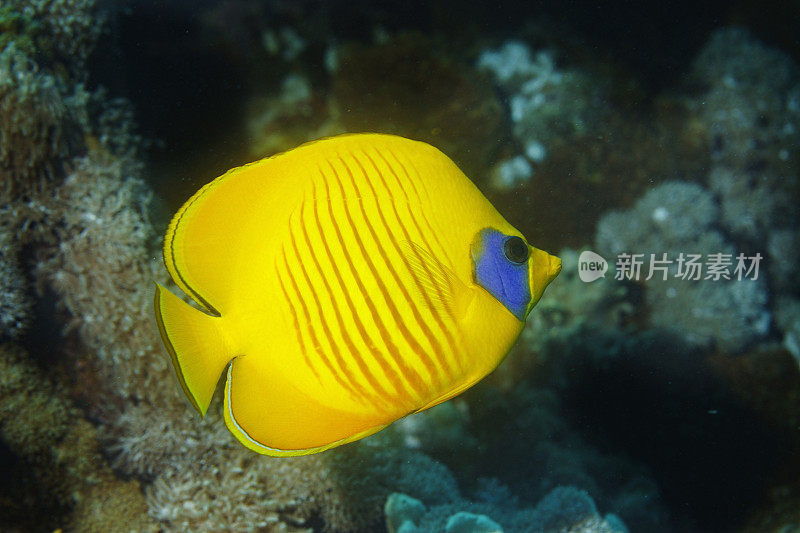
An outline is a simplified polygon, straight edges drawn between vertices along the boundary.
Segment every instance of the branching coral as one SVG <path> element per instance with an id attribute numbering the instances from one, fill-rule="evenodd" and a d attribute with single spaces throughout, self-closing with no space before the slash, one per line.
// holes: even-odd
<path id="1" fill-rule="evenodd" d="M 292 503 L 269 498 L 268 486 L 275 481 L 268 476 L 269 470 L 257 465 L 264 458 L 243 452 L 231 442 L 228 446 L 209 450 L 209 454 L 194 468 L 173 467 L 162 473 L 148 489 L 147 498 L 150 515 L 163 524 L 171 531 L 249 531 L 267 529 L 271 531 L 312 531 L 299 525 L 289 526 L 283 520 L 294 511 Z"/>
<path id="2" fill-rule="evenodd" d="M 41 190 L 49 177 L 54 173 L 58 164 L 68 153 L 70 138 L 74 138 L 74 132 L 70 132 L 71 122 L 70 113 L 61 95 L 56 78 L 40 70 L 33 60 L 11 43 L 0 51 L 0 196 L 9 200 L 31 191 Z"/>
<path id="3" fill-rule="evenodd" d="M 157 332 L 150 317 L 151 302 L 147 289 L 154 279 L 163 279 L 155 259 L 148 252 L 149 226 L 145 217 L 147 199 L 141 181 L 122 175 L 123 161 L 100 152 L 76 160 L 74 169 L 48 202 L 47 207 L 55 220 L 49 222 L 55 237 L 54 245 L 40 249 L 37 278 L 49 286 L 61 297 L 61 303 L 74 319 L 68 329 L 75 328 L 114 388 L 115 395 L 125 399 L 140 398 L 146 394 L 154 400 L 165 398 L 174 401 L 171 385 L 171 370 L 162 354 Z"/>
<path id="4" fill-rule="evenodd" d="M 146 487 L 148 512 L 168 530 L 251 530 L 258 527 L 266 527 L 276 531 L 302 530 L 315 521 L 321 521 L 329 531 L 368 531 L 380 520 L 383 501 L 392 490 L 401 490 L 433 504 L 449 503 L 459 497 L 453 477 L 444 466 L 417 452 L 407 450 L 381 437 L 318 455 L 283 459 L 268 458 L 254 454 L 237 443 L 223 425 L 217 402 L 201 424 L 195 416 L 179 415 L 176 410 L 141 406 L 131 409 L 107 430 L 111 443 L 107 450 L 117 454 L 116 465 L 124 471 L 154 481 Z"/>

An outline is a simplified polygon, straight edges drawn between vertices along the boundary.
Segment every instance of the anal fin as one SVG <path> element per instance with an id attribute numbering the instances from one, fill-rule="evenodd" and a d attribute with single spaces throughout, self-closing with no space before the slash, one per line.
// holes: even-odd
<path id="1" fill-rule="evenodd" d="M 298 388 L 291 379 L 263 366 L 259 362 L 265 359 L 258 354 L 249 354 L 233 361 L 228 368 L 224 401 L 224 419 L 228 428 L 244 446 L 258 453 L 273 456 L 295 456 L 312 454 L 360 439 L 383 429 L 397 417 L 376 411 L 355 413 L 324 404 Z"/>

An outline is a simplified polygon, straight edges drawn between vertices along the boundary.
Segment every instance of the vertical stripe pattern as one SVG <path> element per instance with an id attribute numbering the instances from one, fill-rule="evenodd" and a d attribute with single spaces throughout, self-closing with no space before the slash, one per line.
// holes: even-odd
<path id="1" fill-rule="evenodd" d="M 275 263 L 280 293 L 288 312 L 303 364 L 317 385 L 333 399 L 396 416 L 415 410 L 430 402 L 457 381 L 463 371 L 459 354 L 463 352 L 455 315 L 440 287 L 432 281 L 436 274 L 418 257 L 409 257 L 417 247 L 442 260 L 443 265 L 453 268 L 421 206 L 426 192 L 417 184 L 402 155 L 375 148 L 335 154 L 310 168 L 312 173 L 303 201 L 289 219 L 288 237 Z"/>

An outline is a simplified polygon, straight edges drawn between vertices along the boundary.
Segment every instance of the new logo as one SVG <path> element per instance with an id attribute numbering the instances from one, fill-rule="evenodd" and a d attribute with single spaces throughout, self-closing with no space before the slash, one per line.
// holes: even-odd
<path id="1" fill-rule="evenodd" d="M 579 257 L 578 264 L 579 277 L 584 282 L 592 282 L 600 278 L 603 278 L 608 268 L 608 263 L 603 257 L 596 253 L 586 250 L 581 253 Z"/>

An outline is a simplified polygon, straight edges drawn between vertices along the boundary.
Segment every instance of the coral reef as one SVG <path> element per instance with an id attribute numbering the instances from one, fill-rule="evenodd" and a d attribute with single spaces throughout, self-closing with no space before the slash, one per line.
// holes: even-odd
<path id="1" fill-rule="evenodd" d="M 490 184 L 495 188 L 499 190 L 510 190 L 523 183 L 529 181 L 533 174 L 533 170 L 529 162 L 525 157 L 519 155 L 503 161 L 496 165 L 492 172 Z"/>
<path id="2" fill-rule="evenodd" d="M 103 30 L 106 17 L 106 13 L 98 0 L 10 0 L 5 3 L 4 11 L 0 17 L 14 19 L 15 39 L 32 43 L 44 62 L 62 64 L 70 69 L 70 74 L 81 79 L 85 76 L 85 64 Z"/>
<path id="3" fill-rule="evenodd" d="M 477 60 L 477 68 L 491 72 L 498 83 L 509 95 L 510 117 L 512 121 L 514 134 L 521 143 L 525 154 L 534 164 L 543 161 L 554 141 L 582 136 L 587 130 L 587 123 L 595 121 L 604 107 L 603 100 L 606 96 L 602 87 L 602 80 L 592 79 L 584 72 L 559 68 L 552 50 L 540 50 L 534 55 L 525 43 L 517 41 L 507 41 L 500 49 L 484 51 Z"/>
<path id="4" fill-rule="evenodd" d="M 469 397 L 471 419 L 467 429 L 481 444 L 479 458 L 473 456 L 471 465 L 460 465 L 458 470 L 468 477 L 499 475 L 517 499 L 527 502 L 538 501 L 558 486 L 575 486 L 590 493 L 601 507 L 618 515 L 635 530 L 661 531 L 665 529 L 666 515 L 659 489 L 647 467 L 624 454 L 598 449 L 582 435 L 580 418 L 572 421 L 569 408 L 560 400 L 580 378 L 575 374 L 595 365 L 603 367 L 613 363 L 626 349 L 624 336 L 584 331 L 578 339 L 565 339 L 565 344 L 551 343 L 548 347 L 547 362 L 528 372 L 527 379 L 508 391 L 500 390 L 490 384 L 482 384 Z M 481 490 L 486 502 L 497 506 L 496 497 L 504 492 L 495 488 L 488 492 Z M 506 525 L 502 518 L 485 510 L 479 512 L 490 516 L 502 525 Z"/>
<path id="5" fill-rule="evenodd" d="M 744 247 L 761 251 L 765 258 L 772 288 L 776 296 L 776 325 L 783 333 L 785 346 L 796 355 L 797 318 L 788 309 L 793 308 L 787 301 L 800 295 L 800 270 L 792 252 L 800 234 L 800 184 L 797 147 L 800 142 L 800 70 L 791 57 L 758 41 L 743 27 L 717 29 L 694 61 L 693 77 L 705 90 L 692 104 L 711 135 L 711 155 L 714 164 L 708 176 L 709 187 L 718 197 L 721 207 L 721 225 Z"/>
<path id="6" fill-rule="evenodd" d="M 626 533 L 627 529 L 619 518 L 614 515 L 599 516 L 594 502 L 586 492 L 572 487 L 558 487 L 549 493 L 534 509 L 532 521 L 536 526 L 537 530 L 548 531 L 591 532 L 606 533 Z"/>
<path id="7" fill-rule="evenodd" d="M 242 448 L 225 429 L 217 396 L 204 421 L 185 403 L 152 319 L 152 281 L 165 282 L 153 216 L 153 199 L 144 181 L 131 105 L 101 89 L 86 91 L 89 58 L 115 8 L 95 0 L 11 0 L 0 9 L 0 341 L 0 461 L 10 466 L 7 485 L 0 484 L 0 529 L 98 531 L 373 531 L 384 523 L 390 532 L 435 531 L 624 531 L 698 528 L 691 518 L 667 516 L 666 505 L 743 509 L 747 501 L 765 501 L 753 529 L 797 523 L 798 482 L 770 477 L 788 463 L 786 478 L 796 473 L 800 340 L 800 272 L 791 252 L 798 241 L 797 145 L 800 140 L 800 86 L 797 67 L 789 56 L 768 47 L 740 28 L 717 30 L 694 62 L 689 96 L 645 98 L 622 75 L 592 70 L 597 59 L 538 42 L 479 40 L 468 51 L 442 45 L 440 40 L 366 24 L 374 39 L 333 38 L 325 11 L 303 26 L 309 7 L 267 7 L 233 1 L 205 9 L 205 19 L 244 73 L 220 85 L 227 89 L 247 78 L 242 117 L 230 118 L 249 140 L 193 152 L 270 154 L 314 137 L 345 131 L 385 131 L 427 140 L 451 155 L 478 184 L 493 191 L 503 210 L 538 246 L 583 246 L 592 239 L 608 260 L 620 253 L 760 253 L 766 257 L 758 280 L 687 281 L 674 278 L 617 279 L 613 263 L 604 278 L 587 284 L 578 277 L 579 250 L 562 249 L 564 270 L 533 312 L 519 343 L 493 377 L 458 399 L 405 419 L 372 438 L 316 456 L 267 459 Z M 721 528 L 709 510 L 700 527 Z M 184 104 L 208 98 L 199 88 Z M 178 157 L 174 165 L 205 165 Z"/>
<path id="8" fill-rule="evenodd" d="M 653 184 L 676 175 L 692 176 L 702 172 L 708 159 L 705 133 L 685 102 L 665 96 L 653 102 L 645 99 L 638 83 L 607 64 L 603 58 L 587 59 L 587 52 L 554 45 L 547 30 L 540 30 L 538 35 L 528 37 L 530 41 L 510 40 L 499 46 L 483 49 L 476 58 L 477 68 L 491 74 L 507 105 L 507 119 L 512 125 L 513 141 L 493 170 L 488 194 L 495 203 L 506 206 L 504 215 L 532 241 L 546 248 L 581 247 L 591 240 L 595 223 L 608 207 L 625 206 Z"/>
<path id="9" fill-rule="evenodd" d="M 425 505 L 420 501 L 402 493 L 391 493 L 387 499 L 384 508 L 387 528 L 389 533 L 410 533 L 414 530 L 426 511 Z"/>
<path id="10" fill-rule="evenodd" d="M 31 192 L 41 191 L 70 150 L 70 145 L 76 142 L 73 118 L 59 88 L 60 81 L 51 74 L 42 71 L 32 59 L 12 42 L 0 49 L 0 193 L 7 201 Z"/>
<path id="11" fill-rule="evenodd" d="M 749 169 L 757 174 L 765 165 L 788 172 L 796 163 L 796 147 L 800 137 L 800 81 L 798 67 L 787 54 L 760 43 L 743 27 L 729 27 L 716 30 L 694 61 L 692 74 L 696 81 L 707 89 L 694 105 L 710 131 L 713 161 L 735 169 Z M 796 180 L 796 170 L 789 178 Z"/>
<path id="12" fill-rule="evenodd" d="M 578 260 L 581 252 L 566 248 L 557 253 L 562 261 L 562 272 L 537 304 L 536 311 L 530 318 L 521 336 L 521 346 L 536 353 L 544 353 L 548 339 L 565 339 L 576 335 L 586 326 L 611 330 L 621 329 L 631 320 L 635 312 L 635 305 L 629 286 L 615 278 L 614 264 L 609 265 L 609 270 L 604 277 L 591 283 L 580 280 Z"/>
<path id="13" fill-rule="evenodd" d="M 284 151 L 310 140 L 343 132 L 343 128 L 330 119 L 328 102 L 320 95 L 315 92 L 307 78 L 297 74 L 289 74 L 282 82 L 280 92 L 276 95 L 250 99 L 248 103 L 247 123 L 248 135 L 251 140 L 249 151 L 252 158 L 260 158 Z"/>
<path id="14" fill-rule="evenodd" d="M 557 487 L 545 496 L 534 508 L 518 508 L 516 502 L 504 502 L 499 505 L 491 505 L 486 503 L 463 501 L 451 504 L 428 507 L 422 502 L 401 493 L 391 493 L 385 504 L 386 525 L 389 533 L 415 533 L 433 531 L 443 531 L 447 533 L 488 533 L 543 532 L 627 533 L 628 529 L 620 519 L 614 515 L 599 516 L 594 500 L 586 492 L 572 487 Z M 481 512 L 491 513 L 494 517 L 487 516 Z"/>
<path id="15" fill-rule="evenodd" d="M 777 299 L 775 306 L 776 324 L 784 334 L 783 339 L 783 346 L 787 350 L 795 357 L 800 365 L 800 299 L 782 296 Z"/>
<path id="16" fill-rule="evenodd" d="M 91 355 L 87 362 L 101 373 L 102 382 L 112 387 L 114 396 L 124 400 L 142 397 L 145 390 L 153 403 L 177 398 L 170 388 L 172 371 L 162 354 L 157 332 L 150 316 L 151 298 L 143 288 L 151 285 L 153 280 L 164 280 L 165 276 L 148 246 L 152 231 L 146 217 L 148 199 L 140 179 L 124 175 L 125 162 L 102 151 L 74 161 L 72 171 L 44 205 L 51 215 L 43 224 L 52 229 L 57 245 L 38 250 L 37 278 L 59 296 L 61 305 L 71 318 L 66 328 L 76 332 Z M 98 390 L 94 393 L 112 392 Z"/>
<path id="17" fill-rule="evenodd" d="M 0 436 L 3 442 L 26 466 L 24 476 L 33 479 L 38 487 L 40 501 L 23 501 L 36 496 L 30 493 L 14 494 L 16 505 L 22 508 L 62 508 L 64 514 L 47 516 L 22 512 L 20 516 L 9 516 L 9 504 L 0 505 L 0 519 L 19 520 L 36 530 L 46 525 L 53 529 L 62 526 L 74 531 L 156 531 L 155 522 L 148 519 L 143 495 L 138 482 L 119 480 L 103 458 L 96 431 L 80 414 L 63 389 L 50 382 L 32 362 L 30 355 L 10 343 L 0 346 Z M 109 506 L 111 512 L 104 510 L 100 506 Z"/>
<path id="18" fill-rule="evenodd" d="M 32 303 L 27 294 L 27 282 L 20 267 L 18 259 L 19 251 L 13 240 L 9 230 L 3 223 L 8 218 L 0 213 L 0 339 L 15 339 L 25 331 L 29 325 Z"/>
<path id="19" fill-rule="evenodd" d="M 800 249 L 800 228 L 792 229 L 775 229 L 770 231 L 767 238 L 766 253 L 770 260 L 768 269 L 773 288 L 776 293 L 786 293 L 800 295 L 800 264 L 787 251 Z"/>
<path id="20" fill-rule="evenodd" d="M 757 278 L 738 279 L 735 272 L 737 251 L 721 231 L 720 212 L 712 195 L 699 185 L 680 182 L 667 182 L 652 189 L 629 210 L 608 213 L 598 222 L 596 243 L 599 252 L 613 262 L 623 254 L 641 254 L 645 265 L 634 279 L 645 286 L 645 301 L 649 309 L 648 324 L 652 327 L 663 328 L 681 335 L 687 341 L 701 345 L 713 343 L 726 352 L 737 352 L 768 334 L 771 318 L 768 306 L 766 275 L 762 268 Z M 728 273 L 723 277 L 710 278 L 711 272 L 705 269 L 695 279 L 679 261 L 681 254 L 696 254 L 700 256 L 700 265 L 706 264 L 714 254 L 724 254 L 728 259 Z M 667 260 L 655 269 L 656 259 L 664 259 L 664 253 Z"/>
<path id="21" fill-rule="evenodd" d="M 490 518 L 486 516 L 463 512 L 458 512 L 448 518 L 445 528 L 445 533 L 503 533 L 502 528 Z"/>
<path id="22" fill-rule="evenodd" d="M 469 419 L 469 406 L 461 399 L 456 398 L 414 415 L 402 419 L 393 424 L 391 431 L 395 432 L 407 448 L 421 450 L 427 454 L 440 457 L 445 456 L 460 448 L 469 449 L 480 445 L 476 439 L 465 431 L 465 426 Z"/>
<path id="23" fill-rule="evenodd" d="M 218 414 L 214 411 L 199 429 L 196 423 L 190 423 L 176 436 L 174 426 L 168 432 L 149 436 L 161 439 L 155 447 L 169 449 L 170 442 L 183 447 L 166 457 L 152 456 L 148 459 L 166 470 L 157 473 L 154 481 L 146 490 L 150 514 L 169 530 L 201 529 L 238 530 L 278 524 L 297 530 L 305 529 L 315 520 L 320 520 L 331 531 L 368 531 L 381 520 L 383 503 L 392 489 L 401 490 L 424 500 L 439 504 L 458 499 L 458 492 L 454 479 L 444 466 L 417 452 L 407 450 L 380 437 L 321 455 L 279 460 L 271 460 L 244 450 L 226 431 Z"/>

